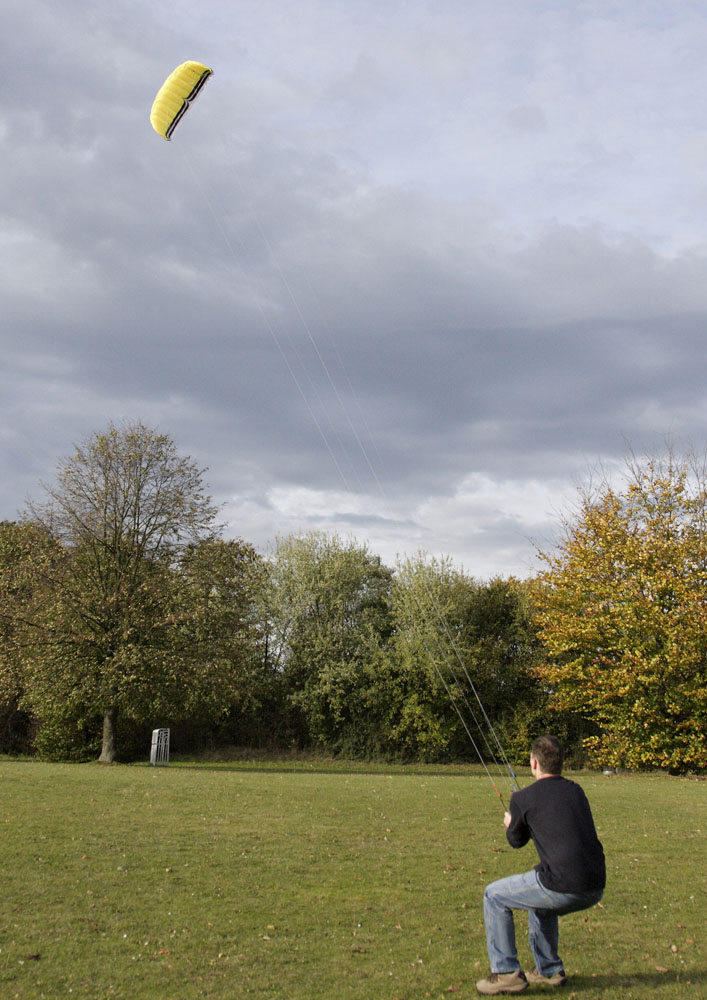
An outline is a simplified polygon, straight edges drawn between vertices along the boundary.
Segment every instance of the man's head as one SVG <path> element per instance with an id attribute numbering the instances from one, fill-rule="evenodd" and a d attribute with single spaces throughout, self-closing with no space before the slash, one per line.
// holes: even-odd
<path id="1" fill-rule="evenodd" d="M 543 775 L 561 775 L 564 754 L 561 745 L 555 737 L 548 735 L 542 735 L 534 740 L 531 746 L 531 766 L 534 758 Z"/>

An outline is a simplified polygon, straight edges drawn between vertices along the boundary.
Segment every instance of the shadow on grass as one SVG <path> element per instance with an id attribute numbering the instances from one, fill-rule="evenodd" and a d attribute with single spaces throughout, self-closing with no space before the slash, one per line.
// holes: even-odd
<path id="1" fill-rule="evenodd" d="M 403 775 L 425 777 L 467 777 L 488 779 L 489 775 L 480 764 L 467 763 L 429 764 L 417 762 L 406 763 L 394 762 L 390 763 L 339 759 L 322 759 L 299 757 L 275 757 L 247 759 L 201 760 L 175 754 L 170 758 L 170 765 L 176 769 L 221 772 L 280 773 L 326 775 L 336 774 L 374 776 Z M 529 769 L 521 767 L 513 769 L 519 785 L 525 785 L 530 779 Z M 509 781 L 511 776 L 506 772 L 492 771 L 493 780 Z"/>
<path id="2" fill-rule="evenodd" d="M 642 986 L 656 988 L 662 986 L 673 986 L 678 983 L 688 988 L 707 985 L 707 970 L 696 970 L 692 972 L 673 970 L 666 972 L 651 971 L 631 973 L 608 973 L 593 975 L 568 975 L 567 986 L 571 991 L 594 988 L 605 990 L 621 990 L 633 986 Z"/>
<path id="3" fill-rule="evenodd" d="M 261 763 L 255 761 L 250 763 L 224 762 L 197 763 L 172 759 L 169 766 L 179 770 L 249 773 L 282 773 L 304 775 L 355 775 L 384 777 L 388 775 L 401 775 L 425 777 L 488 777 L 481 768 L 476 769 L 472 766 L 399 764 L 385 765 L 372 765 L 363 763 L 349 762 L 345 764 L 292 764 L 271 762 Z"/>

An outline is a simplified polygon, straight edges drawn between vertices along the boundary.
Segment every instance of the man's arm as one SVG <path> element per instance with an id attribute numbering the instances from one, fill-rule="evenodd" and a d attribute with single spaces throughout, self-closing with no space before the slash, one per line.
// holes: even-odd
<path id="1" fill-rule="evenodd" d="M 510 811 L 504 812 L 504 824 L 506 828 L 506 835 L 508 843 L 515 848 L 519 848 L 525 846 L 528 842 L 530 838 L 530 830 L 526 823 L 520 810 L 514 800 L 513 794 L 510 800 Z"/>

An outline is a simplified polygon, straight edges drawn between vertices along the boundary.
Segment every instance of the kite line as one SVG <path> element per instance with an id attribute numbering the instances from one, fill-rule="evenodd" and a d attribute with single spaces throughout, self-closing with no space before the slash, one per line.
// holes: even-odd
<path id="1" fill-rule="evenodd" d="M 445 616 L 422 572 L 424 596 L 441 631 L 435 633 L 436 651 L 431 648 L 428 636 L 418 623 L 418 617 L 424 617 L 427 611 L 418 603 L 417 608 L 412 606 L 405 586 L 401 587 L 403 606 L 411 629 L 416 635 L 436 673 L 484 770 L 505 810 L 507 806 L 485 758 L 491 759 L 499 781 L 509 781 L 513 791 L 518 789 L 516 776 L 485 708 Z M 167 78 L 154 101 L 150 118 L 155 131 L 169 141 L 176 127 L 212 73 L 210 68 L 201 63 L 189 62 L 181 65 Z M 382 482 L 348 410 L 309 324 L 257 215 L 255 226 L 308 341 L 331 389 L 381 499 L 388 501 Z M 287 352 L 280 336 L 263 303 L 264 295 L 256 295 L 259 313 L 272 339 L 346 490 L 352 491 L 341 463 Z M 232 259 L 248 283 L 253 283 L 253 276 L 247 273 L 228 232 L 215 209 L 189 156 L 184 152 L 185 162 Z M 311 392 L 321 404 L 312 375 L 290 335 L 283 331 L 288 340 L 288 346 L 307 379 Z M 443 656 L 443 639 L 452 658 Z M 446 659 L 449 676 L 445 676 L 441 665 Z M 235 181 L 245 200 L 239 177 L 235 174 Z M 351 383 L 339 355 L 342 369 L 350 387 Z M 468 719 L 473 720 L 476 736 Z M 404 632 L 406 640 L 410 646 L 410 637 Z M 246 249 L 239 237 L 241 249 Z M 351 468 L 355 468 L 348 453 Z"/>

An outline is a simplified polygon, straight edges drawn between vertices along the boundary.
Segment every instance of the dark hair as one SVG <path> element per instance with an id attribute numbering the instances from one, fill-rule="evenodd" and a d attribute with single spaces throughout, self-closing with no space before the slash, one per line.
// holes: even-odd
<path id="1" fill-rule="evenodd" d="M 531 746 L 531 755 L 536 758 L 542 771 L 547 774 L 561 774 L 564 755 L 563 750 L 558 740 L 554 737 L 550 735 L 542 735 L 534 740 Z"/>

